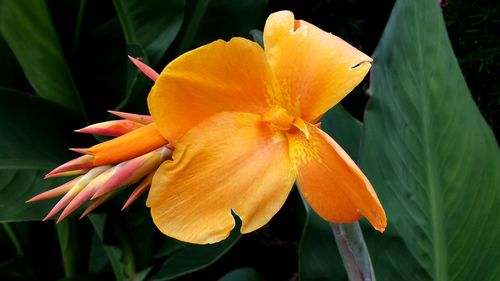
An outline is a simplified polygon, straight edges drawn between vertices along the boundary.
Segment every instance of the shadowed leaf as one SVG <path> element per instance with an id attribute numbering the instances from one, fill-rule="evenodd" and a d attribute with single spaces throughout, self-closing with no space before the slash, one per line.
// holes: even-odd
<path id="1" fill-rule="evenodd" d="M 379 255 L 384 255 L 389 262 L 391 257 L 402 256 L 406 247 L 412 259 L 401 259 L 385 264 L 378 263 L 376 270 L 378 276 L 384 280 L 407 280 L 406 272 L 414 272 L 411 280 L 455 280 L 499 280 L 500 274 L 498 263 L 500 256 L 500 225 L 497 220 L 500 209 L 500 151 L 492 133 L 473 101 L 458 65 L 449 41 L 439 5 L 435 0 L 418 1 L 400 0 L 396 4 L 374 56 L 372 83 L 373 96 L 365 113 L 365 138 L 362 150 L 362 166 L 378 192 L 389 218 L 388 231 L 390 235 L 399 236 L 404 247 L 395 248 L 388 245 Z M 392 239 L 379 239 L 380 243 L 391 243 Z"/>
<path id="2" fill-rule="evenodd" d="M 24 71 L 28 80 L 38 95 L 46 99 L 61 105 L 83 116 L 85 115 L 84 109 L 72 77 L 71 72 L 64 56 L 60 42 L 55 30 L 47 7 L 45 1 L 29 0 L 24 1 L 6 0 L 0 1 L 0 31 L 5 40 L 10 47 Z"/>
<path id="3" fill-rule="evenodd" d="M 51 201 L 26 204 L 25 201 L 46 189 L 60 185 L 67 179 L 59 180 L 44 180 L 44 175 L 50 170 L 69 158 L 70 153 L 64 148 L 69 146 L 73 117 L 69 112 L 60 107 L 40 98 L 23 93 L 5 89 L 0 89 L 0 145 L 0 221 L 39 220 L 46 214 L 53 202 Z"/>

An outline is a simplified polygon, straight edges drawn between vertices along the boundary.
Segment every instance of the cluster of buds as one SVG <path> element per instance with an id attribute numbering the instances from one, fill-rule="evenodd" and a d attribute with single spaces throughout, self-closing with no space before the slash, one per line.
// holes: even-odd
<path id="1" fill-rule="evenodd" d="M 100 205 L 122 188 L 140 182 L 122 208 L 125 209 L 149 188 L 154 174 L 162 162 L 170 158 L 172 154 L 172 149 L 168 144 L 155 150 L 135 158 L 113 165 L 94 166 L 93 161 L 94 156 L 87 154 L 72 160 L 56 168 L 47 174 L 46 178 L 69 176 L 78 176 L 62 185 L 31 198 L 27 202 L 45 200 L 65 194 L 44 219 L 47 220 L 63 209 L 58 221 L 65 218 L 89 200 L 93 201 L 83 213 L 83 217 Z M 111 111 L 111 113 L 125 119 L 104 122 L 95 124 L 76 131 L 81 133 L 85 133 L 112 136 L 119 136 L 130 132 L 153 121 L 150 116 Z M 77 152 L 86 153 L 86 149 L 70 149 Z"/>
<path id="2" fill-rule="evenodd" d="M 45 178 L 50 178 L 72 176 L 76 177 L 62 185 L 42 193 L 26 201 L 33 202 L 54 198 L 63 195 L 63 196 L 43 220 L 47 220 L 62 211 L 57 221 L 58 223 L 90 200 L 91 202 L 82 214 L 80 218 L 85 216 L 106 201 L 115 194 L 126 187 L 140 182 L 123 206 L 122 210 L 128 207 L 142 194 L 149 189 L 154 174 L 162 162 L 171 158 L 173 147 L 166 143 L 158 148 L 133 158 L 115 163 L 99 163 L 89 149 L 73 148 L 69 150 L 85 154 L 56 168 L 47 174 Z M 151 116 L 114 111 L 108 112 L 123 119 L 103 122 L 91 125 L 75 131 L 81 133 L 117 137 L 122 136 L 149 125 L 153 123 Z M 129 57 L 136 66 L 145 74 L 153 80 L 157 80 L 158 74 L 153 70 L 135 58 Z"/>

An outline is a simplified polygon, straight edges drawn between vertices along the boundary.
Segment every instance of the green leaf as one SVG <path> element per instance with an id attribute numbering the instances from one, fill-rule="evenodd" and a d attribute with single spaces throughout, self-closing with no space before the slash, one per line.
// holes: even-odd
<path id="1" fill-rule="evenodd" d="M 36 276 L 30 267 L 30 261 L 25 257 L 12 257 L 5 261 L 0 262 L 0 278 L 3 280 L 11 280 L 15 281 L 28 280 L 35 280 Z"/>
<path id="2" fill-rule="evenodd" d="M 77 219 L 73 217 L 65 220 L 55 225 L 60 247 L 62 260 L 66 278 L 70 278 L 76 275 L 79 269 L 80 259 L 80 254 L 79 243 L 76 243 L 78 240 L 76 221 L 74 220 Z"/>
<path id="3" fill-rule="evenodd" d="M 227 239 L 216 244 L 204 245 L 187 244 L 179 241 L 175 241 L 170 238 L 166 238 L 169 245 L 174 249 L 170 252 L 171 254 L 162 265 L 159 271 L 149 280 L 152 281 L 161 281 L 172 280 L 178 277 L 201 270 L 213 264 L 227 252 L 239 239 L 240 235 L 238 230 L 240 227 L 236 226 L 234 231 Z M 166 253 L 164 249 L 162 253 Z"/>
<path id="4" fill-rule="evenodd" d="M 328 223 L 316 214 L 304 200 L 304 205 L 306 216 L 301 237 L 299 248 L 299 272 L 300 280 L 308 281 L 309 280 L 342 280 L 346 278 L 345 270 L 342 265 L 342 260 L 338 251 L 333 233 Z"/>
<path id="5" fill-rule="evenodd" d="M 260 274 L 253 268 L 245 267 L 247 268 L 242 268 L 236 269 L 228 273 L 219 279 L 219 281 L 262 281 L 264 280 Z"/>
<path id="6" fill-rule="evenodd" d="M 333 233 L 330 225 L 315 213 L 308 204 L 304 200 L 304 206 L 306 215 L 299 247 L 299 275 L 301 280 L 341 280 L 346 278 L 346 275 Z M 357 154 L 360 140 L 361 123 L 356 119 L 339 104 L 323 116 L 321 120 L 321 128 L 331 136 L 355 159 Z"/>
<path id="7" fill-rule="evenodd" d="M 159 0 L 148 1 L 134 0 L 113 0 L 114 5 L 119 17 L 122 28 L 127 44 L 138 44 L 144 49 L 147 56 L 145 60 L 153 65 L 159 61 L 173 41 L 177 35 L 181 27 L 184 15 L 185 1 L 181 0 L 171 0 L 167 1 Z"/>
<path id="8" fill-rule="evenodd" d="M 445 27 L 440 7 L 435 0 L 400 0 L 396 4 L 375 54 L 372 75 L 372 88 L 373 96 L 365 113 L 365 138 L 362 150 L 364 170 L 376 189 L 386 210 L 389 221 L 388 234 L 400 237 L 405 247 L 389 247 L 377 254 L 392 257 L 398 257 L 406 246 L 408 255 L 416 260 L 404 259 L 378 266 L 375 271 L 385 280 L 405 280 L 402 267 L 420 274 L 412 276 L 411 280 L 499 280 L 500 276 L 500 225 L 497 220 L 500 209 L 500 151 L 492 133 L 473 101 L 455 58 Z M 380 242 L 390 244 L 391 240 L 381 238 Z"/>
<path id="9" fill-rule="evenodd" d="M 40 98 L 20 92 L 0 88 L 0 144 L 0 221 L 38 220 L 43 218 L 53 203 L 49 201 L 26 204 L 25 201 L 48 187 L 54 187 L 66 180 L 57 179 L 43 180 L 44 174 L 68 159 L 70 154 L 65 148 L 70 146 L 70 134 L 75 118 L 67 111 L 60 107 Z"/>
<path id="10" fill-rule="evenodd" d="M 89 219 L 92 224 L 95 232 L 105 251 L 112 268 L 116 281 L 123 281 L 127 280 L 124 273 L 125 267 L 122 261 L 123 252 L 116 246 L 107 244 L 104 237 L 104 232 L 107 216 L 106 214 L 89 214 Z"/>
<path id="11" fill-rule="evenodd" d="M 201 45 L 206 44 L 218 39 L 222 39 L 227 40 L 234 36 L 250 37 L 250 30 L 255 29 L 261 29 L 265 18 L 265 9 L 267 4 L 267 0 L 201 0 L 199 1 L 187 1 L 188 6 L 192 11 L 187 18 L 187 23 L 183 29 L 183 36 L 181 40 L 179 48 L 181 53 Z"/>
<path id="12" fill-rule="evenodd" d="M 61 105 L 83 116 L 85 112 L 72 77 L 71 72 L 64 56 L 62 48 L 54 27 L 47 7 L 45 1 L 31 0 L 22 1 L 10 0 L 2 0 L 0 3 L 0 32 L 16 57 L 24 71 L 31 85 L 35 90 L 37 94 L 46 99 Z"/>
<path id="13" fill-rule="evenodd" d="M 2 36 L 1 31 L 0 32 L 0 59 L 2 67 L 0 67 L 0 87 L 13 88 L 17 89 L 30 90 L 29 86 L 21 67 L 7 44 Z"/>
<path id="14" fill-rule="evenodd" d="M 326 113 L 321 119 L 321 129 L 327 133 L 349 154 L 352 159 L 356 160 L 358 157 L 358 153 L 361 137 L 361 130 L 362 124 L 349 113 L 342 105 L 338 104 Z"/>
<path id="15" fill-rule="evenodd" d="M 264 48 L 263 33 L 263 31 L 255 29 L 253 29 L 249 31 L 249 33 L 251 36 L 253 41 L 257 43 L 262 47 L 260 48 Z"/>

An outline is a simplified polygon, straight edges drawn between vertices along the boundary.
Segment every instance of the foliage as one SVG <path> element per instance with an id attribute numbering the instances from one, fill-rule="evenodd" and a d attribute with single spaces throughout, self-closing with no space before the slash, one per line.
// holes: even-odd
<path id="1" fill-rule="evenodd" d="M 232 234 L 229 239 L 218 244 L 205 246 L 188 245 L 164 236 L 156 230 L 142 198 L 128 210 L 119 212 L 125 196 L 119 195 L 88 218 L 78 221 L 74 217 L 57 226 L 52 222 L 39 222 L 53 202 L 25 204 L 26 199 L 61 182 L 57 180 L 42 180 L 47 171 L 72 157 L 66 147 L 83 147 L 93 144 L 97 140 L 72 134 L 72 130 L 107 118 L 106 109 L 115 109 L 146 113 L 145 99 L 151 84 L 127 59 L 127 54 L 142 58 L 158 71 L 179 54 L 216 39 L 242 36 L 258 41 L 266 15 L 277 9 L 291 9 L 300 18 L 307 20 L 345 39 L 369 54 L 377 46 L 371 79 L 347 98 L 344 103 L 323 116 L 322 127 L 339 142 L 354 159 L 360 159 L 362 168 L 373 183 L 388 214 L 389 226 L 383 236 L 366 227 L 365 232 L 378 280 L 495 280 L 499 279 L 500 225 L 495 216 L 500 210 L 500 154 L 493 134 L 474 103 L 476 101 L 490 125 L 495 126 L 499 98 L 497 89 L 498 37 L 494 34 L 498 5 L 450 1 L 443 11 L 434 0 L 398 0 L 382 35 L 393 1 L 330 1 L 200 0 L 145 1 L 133 0 L 94 1 L 78 0 L 0 0 L 0 223 L 0 280 L 15 280 L 261 280 L 347 280 L 329 225 L 304 204 L 296 191 L 269 225 L 249 235 Z M 453 45 L 465 75 L 465 81 L 452 49 Z M 449 42 L 442 12 L 451 36 Z"/>
<path id="2" fill-rule="evenodd" d="M 390 234 L 399 236 L 406 247 L 385 250 L 383 256 L 392 257 L 407 250 L 416 262 L 409 265 L 412 280 L 497 280 L 499 272 L 495 261 L 500 257 L 497 246 L 489 245 L 500 245 L 500 227 L 493 214 L 500 212 L 500 153 L 493 134 L 472 99 L 451 47 L 439 7 L 430 1 L 416 1 L 405 0 L 397 2 L 375 53 L 371 82 L 373 97 L 365 112 L 365 137 L 361 155 L 366 173 L 379 188 L 379 194 L 391 219 Z M 407 279 L 399 269 L 402 261 L 396 263 L 392 261 L 387 263 L 380 262 L 378 274 L 389 280 Z M 466 266 L 474 261 L 474 267 Z"/>

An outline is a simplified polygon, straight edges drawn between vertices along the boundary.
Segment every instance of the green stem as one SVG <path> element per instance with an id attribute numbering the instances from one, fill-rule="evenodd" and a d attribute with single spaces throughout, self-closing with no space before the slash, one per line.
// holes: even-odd
<path id="1" fill-rule="evenodd" d="M 332 230 L 349 279 L 351 281 L 376 281 L 370 257 L 359 223 L 356 222 L 351 224 L 330 224 Z"/>
<path id="2" fill-rule="evenodd" d="M 191 49 L 193 45 L 194 39 L 198 32 L 199 27 L 202 20 L 205 14 L 211 0 L 197 0 L 194 9 L 187 26 L 182 39 L 179 46 L 179 55 Z"/>
<path id="3" fill-rule="evenodd" d="M 56 229 L 59 242 L 60 246 L 61 254 L 62 259 L 66 278 L 70 278 L 76 274 L 78 270 L 79 260 L 79 248 L 75 218 L 69 218 L 62 221 L 56 225 Z"/>
<path id="4" fill-rule="evenodd" d="M 5 231 L 13 244 L 15 249 L 18 256 L 22 257 L 26 254 L 25 253 L 20 241 L 17 236 L 14 230 L 9 223 L 2 223 L 2 225 Z"/>

